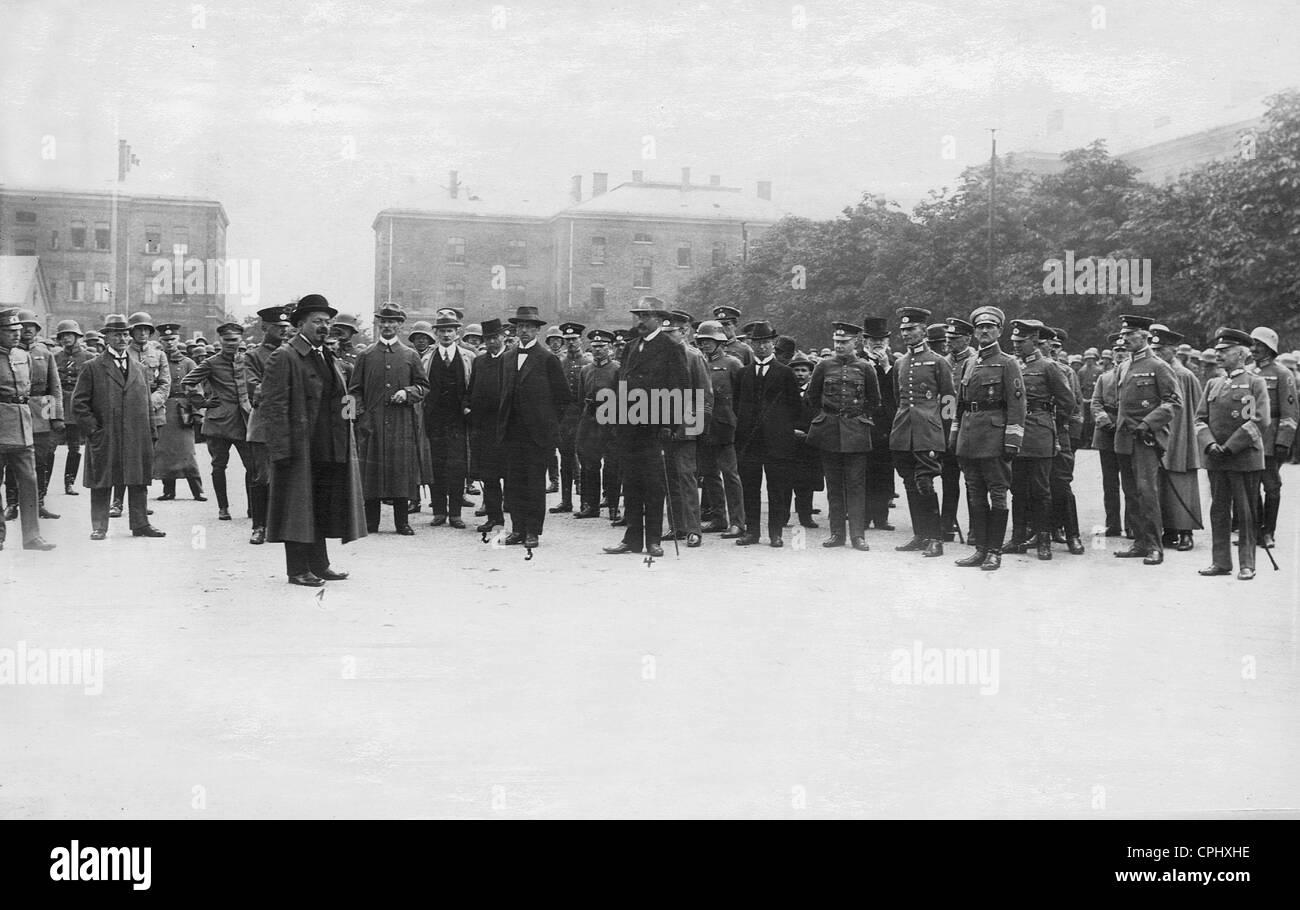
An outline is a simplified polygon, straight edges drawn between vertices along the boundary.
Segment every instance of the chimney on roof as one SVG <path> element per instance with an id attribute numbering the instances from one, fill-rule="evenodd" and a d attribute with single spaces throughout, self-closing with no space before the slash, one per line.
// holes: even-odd
<path id="1" fill-rule="evenodd" d="M 643 171 L 639 170 L 634 170 L 632 173 L 632 183 L 638 184 L 643 182 Z"/>
<path id="2" fill-rule="evenodd" d="M 689 187 L 690 183 L 690 167 L 683 167 L 681 173 L 681 183 L 683 190 Z"/>
<path id="3" fill-rule="evenodd" d="M 459 184 L 458 179 L 458 170 L 450 170 L 448 179 L 449 181 L 448 187 L 449 197 L 452 199 L 456 199 L 458 195 Z"/>
<path id="4" fill-rule="evenodd" d="M 721 175 L 710 175 L 709 180 L 709 186 L 721 186 Z"/>
<path id="5" fill-rule="evenodd" d="M 582 179 L 581 175 L 575 175 L 572 177 L 571 192 L 571 201 L 576 204 L 582 202 L 582 196 L 581 183 Z"/>
<path id="6" fill-rule="evenodd" d="M 757 185 L 757 194 L 760 199 L 771 201 L 771 196 L 772 185 L 771 181 L 759 181 Z"/>
<path id="7" fill-rule="evenodd" d="M 592 198 L 606 193 L 608 186 L 608 174 L 605 172 L 594 172 L 592 183 Z"/>

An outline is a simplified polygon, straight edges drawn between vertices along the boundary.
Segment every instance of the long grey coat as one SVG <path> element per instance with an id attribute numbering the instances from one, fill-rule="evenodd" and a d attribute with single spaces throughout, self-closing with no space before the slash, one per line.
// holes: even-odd
<path id="1" fill-rule="evenodd" d="M 152 481 L 153 442 L 151 425 L 150 374 L 132 357 L 128 357 L 128 374 L 124 377 L 110 352 L 107 350 L 82 366 L 72 398 L 73 418 L 87 439 L 83 486 L 90 488 L 103 488 L 118 485 L 149 485 Z"/>

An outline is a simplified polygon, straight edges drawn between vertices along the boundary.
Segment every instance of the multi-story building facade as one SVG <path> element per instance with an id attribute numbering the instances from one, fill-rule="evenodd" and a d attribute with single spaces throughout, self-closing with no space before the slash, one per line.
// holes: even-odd
<path id="1" fill-rule="evenodd" d="M 0 255 L 37 256 L 45 279 L 49 312 L 44 314 L 47 329 L 60 319 L 77 319 L 85 329 L 99 326 L 107 313 L 146 310 L 158 321 L 180 322 L 186 334 L 211 336 L 225 314 L 225 286 L 211 280 L 217 270 L 225 282 L 227 216 L 220 202 L 198 198 L 0 187 Z M 195 260 L 204 264 L 201 279 L 192 264 Z"/>
<path id="2" fill-rule="evenodd" d="M 747 245 L 783 215 L 771 201 L 770 183 L 760 183 L 754 196 L 723 185 L 716 175 L 705 185 L 691 183 L 687 169 L 678 183 L 651 182 L 635 171 L 632 180 L 609 189 L 606 173 L 593 174 L 592 195 L 582 199 L 581 178 L 574 177 L 571 205 L 556 212 L 495 211 L 477 200 L 459 197 L 455 172 L 451 177 L 451 192 L 445 204 L 430 210 L 386 209 L 376 216 L 376 306 L 389 300 L 405 307 L 410 318 L 430 318 L 439 306 L 460 306 L 472 320 L 509 315 L 519 304 L 536 305 L 549 321 L 574 320 L 590 324 L 620 325 L 627 321 L 627 308 L 640 296 L 654 294 L 671 303 L 679 288 L 715 265 L 746 254 Z"/>

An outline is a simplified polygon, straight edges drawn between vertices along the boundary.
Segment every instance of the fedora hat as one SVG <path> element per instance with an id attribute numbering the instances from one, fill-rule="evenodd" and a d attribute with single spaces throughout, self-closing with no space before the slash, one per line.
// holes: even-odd
<path id="1" fill-rule="evenodd" d="M 456 329 L 461 327 L 461 322 L 457 319 L 443 315 L 439 315 L 433 325 L 434 330 L 445 329 Z"/>
<path id="2" fill-rule="evenodd" d="M 517 308 L 516 314 L 507 320 L 513 325 L 517 325 L 521 323 L 529 323 L 541 326 L 547 325 L 546 321 L 541 319 L 538 308 L 534 306 L 522 305 Z"/>
<path id="3" fill-rule="evenodd" d="M 742 330 L 747 336 L 753 340 L 758 341 L 776 339 L 778 334 L 772 326 L 770 322 L 763 320 L 749 323 L 744 326 Z"/>
<path id="4" fill-rule="evenodd" d="M 108 314 L 105 318 L 104 323 L 99 332 L 120 331 L 129 331 L 131 327 L 126 318 L 123 314 Z M 15 323 L 16 321 L 16 311 L 15 313 Z"/>

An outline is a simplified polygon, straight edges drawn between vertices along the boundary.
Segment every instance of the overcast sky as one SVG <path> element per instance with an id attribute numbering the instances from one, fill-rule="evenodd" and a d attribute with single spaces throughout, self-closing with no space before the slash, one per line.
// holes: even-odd
<path id="1" fill-rule="evenodd" d="M 752 192 L 757 180 L 773 180 L 775 201 L 797 214 L 831 216 L 869 190 L 910 205 L 988 156 L 988 127 L 999 127 L 999 150 L 1059 150 L 1109 136 L 1113 151 L 1148 142 L 1158 118 L 1170 119 L 1158 136 L 1240 119 L 1267 93 L 1300 83 L 1300 15 L 1289 0 L 1111 3 L 1036 0 L 950 0 L 940 3 L 673 3 L 453 3 L 400 0 L 324 3 L 0 0 L 0 181 L 10 185 L 108 190 L 116 175 L 116 137 L 127 138 L 142 163 L 127 180 L 126 190 L 217 198 L 230 216 L 227 255 L 260 258 L 263 305 L 318 291 L 346 311 L 369 313 L 373 297 L 374 215 L 384 207 L 434 205 L 454 167 L 469 190 L 489 201 L 565 204 L 570 175 L 608 171 L 613 186 L 640 168 L 651 179 L 677 180 L 684 165 L 702 182 L 713 173 Z M 56 137 L 56 159 L 41 158 L 44 136 Z"/>

